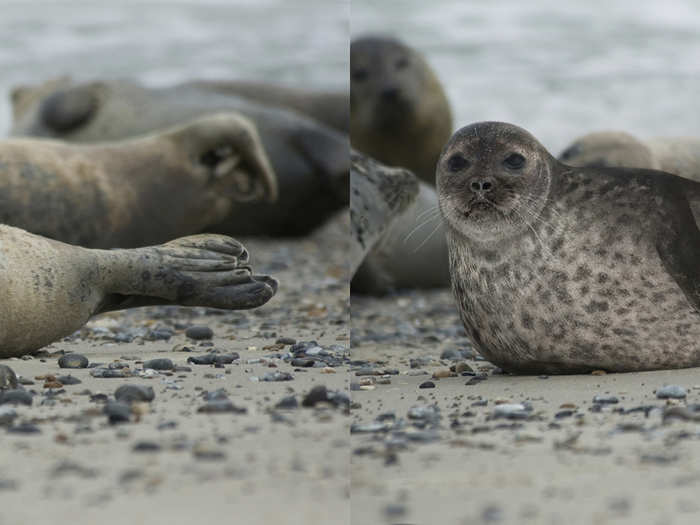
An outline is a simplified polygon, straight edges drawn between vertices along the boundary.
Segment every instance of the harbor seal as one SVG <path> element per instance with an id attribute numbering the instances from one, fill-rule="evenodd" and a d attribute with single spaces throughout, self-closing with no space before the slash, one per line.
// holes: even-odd
<path id="1" fill-rule="evenodd" d="M 443 150 L 437 169 L 437 184 L 440 208 L 446 227 L 453 289 L 462 321 L 475 346 L 485 357 L 510 373 L 569 373 L 602 370 L 621 372 L 700 366 L 700 232 L 697 221 L 700 216 L 700 184 L 661 171 L 615 168 L 576 168 L 558 162 L 529 132 L 510 124 L 486 122 L 469 125 L 455 133 Z"/>
<path id="2" fill-rule="evenodd" d="M 199 235 L 181 238 L 162 245 L 126 250 L 93 250 L 66 244 L 35 235 L 14 227 L 0 225 L 0 287 L 3 291 L 3 300 L 0 304 L 0 357 L 4 358 L 31 353 L 51 342 L 71 334 L 97 313 L 137 306 L 172 304 L 230 309 L 246 309 L 261 306 L 275 294 L 278 284 L 269 276 L 253 275 L 248 263 L 249 255 L 246 248 L 232 238 L 216 235 Z"/>
<path id="3" fill-rule="evenodd" d="M 667 138 L 653 138 L 644 142 L 628 133 L 615 131 L 602 131 L 588 134 L 577 139 L 559 155 L 559 160 L 569 165 L 583 167 L 588 166 L 593 167 L 597 166 L 657 169 L 700 182 L 700 139 L 689 137 Z"/>
<path id="4" fill-rule="evenodd" d="M 0 141 L 0 222 L 68 243 L 95 248 L 133 247 L 159 243 L 181 236 L 199 232 L 222 221 L 239 203 L 277 199 L 276 179 L 254 125 L 248 119 L 235 114 L 221 114 L 199 119 L 188 124 L 171 128 L 160 133 L 129 140 L 91 145 L 75 145 L 53 140 L 19 139 Z"/>
<path id="5" fill-rule="evenodd" d="M 149 88 L 128 80 L 111 80 L 73 84 L 69 82 L 57 89 L 56 84 L 16 90 L 13 99 L 13 136 L 34 136 L 58 138 L 72 142 L 95 142 L 121 139 L 149 133 L 207 115 L 224 111 L 236 112 L 248 118 L 255 124 L 278 181 L 280 199 L 273 203 L 243 204 L 232 209 L 230 215 L 207 230 L 226 234 L 288 236 L 305 235 L 322 224 L 337 211 L 349 204 L 349 156 L 347 135 L 297 112 L 230 93 L 219 92 L 190 83 L 160 88 Z"/>
<path id="6" fill-rule="evenodd" d="M 350 264 L 350 274 L 354 275 L 363 260 L 393 222 L 417 197 L 419 190 L 418 180 L 410 171 L 399 168 L 388 168 L 368 157 L 353 150 L 351 154 L 352 167 L 351 171 L 350 230 L 352 242 L 348 259 Z"/>
<path id="7" fill-rule="evenodd" d="M 452 133 L 452 116 L 447 98 L 440 82 L 432 69 L 420 53 L 397 39 L 380 36 L 365 36 L 351 42 L 350 58 L 351 78 L 350 104 L 351 108 L 350 139 L 353 147 L 387 165 L 408 168 L 429 185 L 435 184 L 435 167 L 442 148 Z"/>

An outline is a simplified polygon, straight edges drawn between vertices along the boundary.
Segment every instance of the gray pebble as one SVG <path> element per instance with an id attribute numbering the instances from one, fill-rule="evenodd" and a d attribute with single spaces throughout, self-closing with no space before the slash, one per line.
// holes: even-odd
<path id="1" fill-rule="evenodd" d="M 281 337 L 276 340 L 276 344 L 292 345 L 296 344 L 296 340 L 294 338 L 288 337 Z"/>
<path id="2" fill-rule="evenodd" d="M 247 408 L 235 406 L 230 400 L 214 400 L 216 401 L 211 401 L 198 408 L 197 413 L 204 413 L 213 414 L 222 413 L 235 413 L 240 414 L 247 413 Z"/>
<path id="3" fill-rule="evenodd" d="M 12 408 L 8 406 L 0 406 L 0 425 L 5 426 L 10 424 L 14 421 L 17 416 L 16 411 Z"/>
<path id="4" fill-rule="evenodd" d="M 0 389 L 16 389 L 18 382 L 17 377 L 15 373 L 9 366 L 5 365 L 0 365 Z"/>
<path id="5" fill-rule="evenodd" d="M 292 395 L 282 398 L 275 406 L 275 408 L 284 409 L 296 409 L 299 405 L 298 401 L 296 397 Z"/>
<path id="6" fill-rule="evenodd" d="M 686 391 L 683 387 L 676 385 L 667 385 L 658 389 L 655 396 L 659 399 L 667 399 L 671 398 L 676 399 L 680 399 L 684 398 L 688 395 Z"/>
<path id="7" fill-rule="evenodd" d="M 171 359 L 162 358 L 155 359 L 149 360 L 143 363 L 143 369 L 164 370 L 171 370 L 175 367 Z"/>
<path id="8" fill-rule="evenodd" d="M 597 395 L 593 397 L 592 402 L 595 404 L 615 404 L 619 403 L 619 399 L 617 397 L 613 396 L 599 396 Z"/>
<path id="9" fill-rule="evenodd" d="M 120 402 L 108 402 L 104 408 L 104 413 L 108 416 L 109 424 L 114 424 L 128 422 L 131 416 L 131 408 L 128 404 Z"/>
<path id="10" fill-rule="evenodd" d="M 213 333 L 212 329 L 207 326 L 191 326 L 186 330 L 185 335 L 189 338 L 196 340 L 204 340 L 213 338 Z"/>
<path id="11" fill-rule="evenodd" d="M 121 403 L 144 402 L 151 402 L 155 397 L 153 387 L 149 386 L 130 384 L 125 384 L 117 388 L 114 394 L 116 400 Z"/>
<path id="12" fill-rule="evenodd" d="M 55 379 L 64 385 L 73 385 L 82 383 L 82 381 L 76 377 L 75 377 L 71 375 L 62 375 L 64 376 L 59 376 Z"/>
<path id="13" fill-rule="evenodd" d="M 289 381 L 294 379 L 291 373 L 276 371 L 275 372 L 271 372 L 264 375 L 260 380 L 268 382 L 283 381 Z"/>
<path id="14" fill-rule="evenodd" d="M 88 359 L 84 356 L 80 354 L 74 353 L 70 353 L 64 355 L 59 358 L 58 362 L 59 368 L 87 368 L 88 364 Z"/>
<path id="15" fill-rule="evenodd" d="M 158 443 L 151 441 L 138 441 L 132 448 L 132 452 L 156 452 L 160 451 L 162 447 Z"/>
<path id="16" fill-rule="evenodd" d="M 95 368 L 90 371 L 90 375 L 96 378 L 122 378 L 131 376 L 129 369 L 114 369 L 106 368 L 98 367 L 100 368 Z"/>
<path id="17" fill-rule="evenodd" d="M 31 394 L 25 390 L 17 389 L 12 390 L 6 390 L 0 393 L 0 404 L 4 404 L 8 403 L 15 404 L 22 404 L 30 406 L 32 403 L 33 399 Z"/>
<path id="18" fill-rule="evenodd" d="M 30 423 L 21 423 L 21 424 L 14 426 L 8 428 L 8 432 L 12 433 L 31 434 L 35 434 L 41 432 L 38 426 Z"/>

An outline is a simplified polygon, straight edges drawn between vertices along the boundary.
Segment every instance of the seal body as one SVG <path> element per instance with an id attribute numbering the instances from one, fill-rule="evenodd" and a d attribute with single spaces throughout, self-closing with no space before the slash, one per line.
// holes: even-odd
<path id="1" fill-rule="evenodd" d="M 251 120 L 256 127 L 277 178 L 280 198 L 274 203 L 243 204 L 232 209 L 230 215 L 208 230 L 237 235 L 303 235 L 321 224 L 336 211 L 348 205 L 349 156 L 347 135 L 287 107 L 274 106 L 268 99 L 260 102 L 225 90 L 223 86 L 203 86 L 193 83 L 161 88 L 149 88 L 130 81 L 114 80 L 73 85 L 68 83 L 57 89 L 54 82 L 47 88 L 39 85 L 34 92 L 26 88 L 15 95 L 12 135 L 51 137 L 73 142 L 96 142 L 121 139 L 149 133 L 207 115 L 224 111 L 235 112 Z"/>
<path id="2" fill-rule="evenodd" d="M 0 222 L 22 228 L 47 237 L 88 247 L 132 247 L 164 242 L 179 236 L 196 233 L 224 219 L 239 202 L 275 200 L 277 193 L 276 179 L 254 126 L 250 121 L 236 114 L 222 114 L 208 117 L 152 135 L 125 141 L 92 145 L 72 145 L 57 141 L 33 139 L 14 139 L 0 142 Z"/>
<path id="3" fill-rule="evenodd" d="M 700 277 L 697 262 L 700 257 L 700 233 L 696 222 L 700 212 L 700 184 L 662 172 L 646 170 L 569 167 L 558 162 L 525 130 L 504 123 L 479 123 L 460 129 L 445 147 L 438 169 L 438 188 L 441 210 L 447 230 L 453 290 L 465 328 L 482 355 L 508 371 L 531 373 L 572 373 L 600 369 L 617 372 L 700 366 Z"/>
<path id="4" fill-rule="evenodd" d="M 664 138 L 654 138 L 644 141 L 624 132 L 606 131 L 591 133 L 577 139 L 559 155 L 559 160 L 569 165 L 583 167 L 620 167 L 658 169 L 700 182 L 700 139 L 690 137 Z"/>
<path id="5" fill-rule="evenodd" d="M 201 235 L 181 238 L 163 245 L 126 250 L 93 250 L 66 244 L 41 237 L 16 228 L 0 225 L 0 288 L 3 292 L 3 300 L 0 304 L 0 357 L 6 358 L 33 352 L 55 340 L 70 335 L 97 313 L 136 306 L 159 304 L 175 304 L 232 309 L 254 308 L 267 302 L 277 291 L 277 281 L 267 276 L 255 276 L 248 265 L 249 257 L 247 250 L 234 239 L 215 235 Z"/>
<path id="6" fill-rule="evenodd" d="M 353 40 L 350 51 L 351 85 L 350 103 L 351 107 L 350 135 L 353 147 L 388 165 L 408 168 L 429 185 L 434 185 L 436 164 L 442 148 L 452 133 L 452 116 L 447 98 L 440 82 L 432 69 L 420 53 L 397 39 L 378 36 L 368 36 Z"/>

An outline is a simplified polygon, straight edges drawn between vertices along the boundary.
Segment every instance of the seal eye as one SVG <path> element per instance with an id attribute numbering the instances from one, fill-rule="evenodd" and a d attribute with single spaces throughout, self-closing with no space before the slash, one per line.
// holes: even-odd
<path id="1" fill-rule="evenodd" d="M 503 162 L 506 167 L 513 169 L 518 169 L 522 167 L 525 163 L 526 158 L 517 153 L 511 153 Z"/>
<path id="2" fill-rule="evenodd" d="M 458 154 L 454 154 L 448 159 L 447 164 L 448 170 L 452 172 L 457 172 L 462 170 L 469 166 L 469 162 L 462 155 Z"/>
<path id="3" fill-rule="evenodd" d="M 401 57 L 396 61 L 395 66 L 396 69 L 399 70 L 403 69 L 407 67 L 409 63 L 408 59 L 405 57 Z"/>
<path id="4" fill-rule="evenodd" d="M 368 77 L 368 71 L 365 69 L 358 69 L 352 72 L 352 80 L 359 82 L 361 82 L 367 79 Z"/>

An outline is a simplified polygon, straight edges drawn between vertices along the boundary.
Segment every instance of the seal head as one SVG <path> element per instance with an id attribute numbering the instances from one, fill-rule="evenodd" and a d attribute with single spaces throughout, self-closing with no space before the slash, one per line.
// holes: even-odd
<path id="1" fill-rule="evenodd" d="M 519 233 L 537 218 L 546 203 L 551 183 L 551 156 L 541 144 L 525 130 L 514 125 L 491 122 L 483 122 L 464 127 L 455 133 L 445 147 L 438 163 L 436 177 L 439 205 L 447 226 L 453 231 L 475 243 L 482 244 L 501 240 Z"/>

